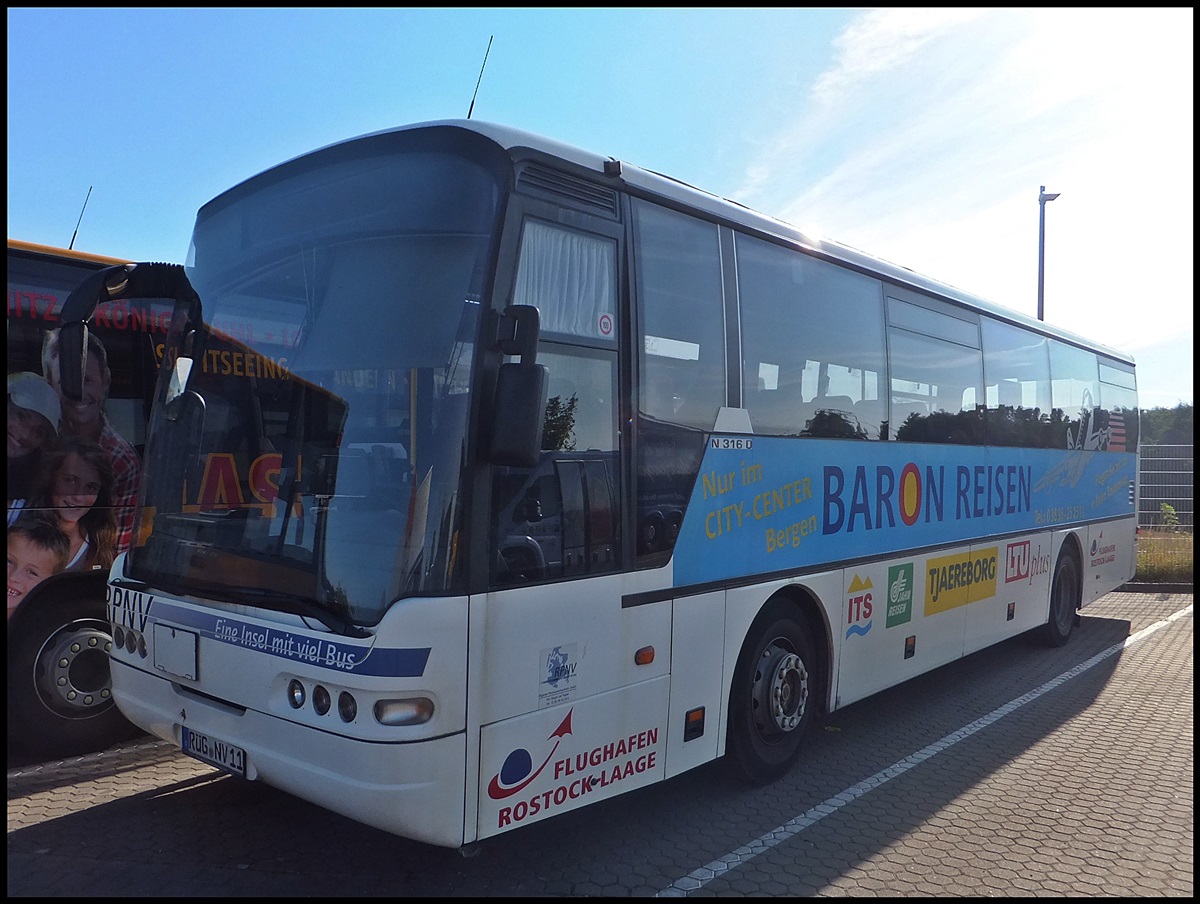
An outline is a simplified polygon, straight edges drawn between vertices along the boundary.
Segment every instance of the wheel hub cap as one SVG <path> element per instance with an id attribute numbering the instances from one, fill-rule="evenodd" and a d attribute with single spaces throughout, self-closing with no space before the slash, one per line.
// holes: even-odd
<path id="1" fill-rule="evenodd" d="M 765 727 L 781 733 L 790 732 L 798 726 L 804 715 L 809 691 L 807 672 L 801 659 L 794 653 L 772 644 L 765 650 L 753 691 L 757 713 L 767 714 Z"/>

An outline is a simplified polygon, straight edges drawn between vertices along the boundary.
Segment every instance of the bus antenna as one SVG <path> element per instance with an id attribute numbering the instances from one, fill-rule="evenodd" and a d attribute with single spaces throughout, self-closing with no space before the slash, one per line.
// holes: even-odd
<path id="1" fill-rule="evenodd" d="M 475 101 L 482 78 L 483 73 L 494 35 L 491 35 L 489 39 L 483 62 L 477 83 L 476 88 L 471 101 L 468 112 L 467 119 L 471 118 Z"/>
<path id="2" fill-rule="evenodd" d="M 83 206 L 69 245 L 67 250 L 73 250 L 73 244 L 77 235 L 80 224 L 89 198 L 92 190 L 92 186 L 89 187 Z"/>

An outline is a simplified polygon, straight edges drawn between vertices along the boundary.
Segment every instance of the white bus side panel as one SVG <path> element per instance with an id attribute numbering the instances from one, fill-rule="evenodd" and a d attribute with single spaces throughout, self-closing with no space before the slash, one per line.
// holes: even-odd
<path id="1" fill-rule="evenodd" d="M 473 724 L 486 725 L 667 675 L 671 667 L 671 599 L 622 608 L 622 596 L 652 586 L 646 572 L 623 575 L 610 575 L 500 591 L 471 599 L 470 641 L 473 659 L 469 686 Z M 654 647 L 654 660 L 642 666 L 635 663 L 635 652 L 645 647 Z"/>
<path id="2" fill-rule="evenodd" d="M 659 678 L 667 679 L 671 668 L 671 600 L 667 598 L 639 605 L 622 606 L 625 595 L 659 587 L 670 581 L 660 571 L 604 576 L 498 591 L 472 598 L 469 631 L 471 662 L 468 678 L 469 715 L 466 787 L 483 789 L 480 795 L 468 795 L 466 825 L 495 833 L 513 826 L 500 824 L 500 807 L 490 806 L 486 788 L 501 765 L 490 766 L 481 749 L 483 733 L 529 714 L 539 714 L 584 702 L 603 694 L 615 694 L 617 700 L 630 689 Z M 659 744 L 666 744 L 667 699 L 665 690 L 659 711 L 631 708 L 629 714 L 638 716 L 637 731 L 645 718 L 662 729 Z M 638 650 L 653 649 L 653 659 L 640 666 L 635 659 Z M 661 770 L 664 755 L 657 756 Z"/>
<path id="3" fill-rule="evenodd" d="M 657 782 L 665 777 L 666 732 L 662 717 L 668 706 L 670 678 L 663 676 L 623 689 L 588 697 L 484 727 L 481 737 L 481 767 L 478 786 L 478 839 L 482 839 Z"/>
<path id="4" fill-rule="evenodd" d="M 713 592 L 678 599 L 673 602 L 671 695 L 667 728 L 666 772 L 668 778 L 712 760 L 718 756 L 724 722 L 722 699 L 728 692 L 724 678 L 731 665 L 724 661 L 726 604 L 725 591 Z M 704 734 L 684 742 L 685 719 L 687 712 L 704 707 Z"/>
<path id="5" fill-rule="evenodd" d="M 1085 605 L 1132 579 L 1136 569 L 1136 518 L 1090 525 L 1087 534 L 1087 543 L 1083 551 L 1083 601 Z"/>
<path id="6" fill-rule="evenodd" d="M 964 653 L 971 653 L 1044 624 L 1048 620 L 1049 604 L 1049 589 L 1056 551 L 1051 533 L 1037 533 L 1016 537 L 1009 537 L 992 544 L 981 544 L 979 548 L 989 545 L 997 547 L 998 555 L 995 593 L 972 600 L 967 612 L 967 629 Z"/>
<path id="7" fill-rule="evenodd" d="M 841 651 L 837 676 L 836 709 L 962 656 L 969 598 L 967 585 L 954 581 L 951 587 L 938 582 L 943 574 L 959 574 L 974 561 L 970 546 L 940 550 L 929 556 L 904 555 L 845 569 L 839 617 L 834 623 L 835 639 Z M 937 576 L 931 585 L 929 571 L 935 569 Z"/>

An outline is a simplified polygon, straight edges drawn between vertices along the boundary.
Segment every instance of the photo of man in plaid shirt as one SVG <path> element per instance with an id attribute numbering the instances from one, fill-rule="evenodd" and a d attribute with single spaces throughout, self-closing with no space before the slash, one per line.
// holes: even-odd
<path id="1" fill-rule="evenodd" d="M 114 474 L 113 501 L 117 509 L 119 531 L 117 552 L 127 550 L 132 540 L 133 520 L 141 466 L 140 459 L 133 445 L 113 428 L 104 411 L 111 386 L 111 374 L 103 342 L 93 333 L 89 333 L 87 363 L 81 400 L 76 402 L 64 397 L 60 385 L 58 329 L 46 333 L 42 354 L 43 372 L 50 385 L 59 395 L 62 417 L 58 428 L 61 435 L 80 435 L 96 442 L 111 456 Z"/>

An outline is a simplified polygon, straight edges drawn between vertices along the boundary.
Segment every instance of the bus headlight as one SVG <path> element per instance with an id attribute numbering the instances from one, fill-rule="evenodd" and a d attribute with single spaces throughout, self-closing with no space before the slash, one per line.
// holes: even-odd
<path id="1" fill-rule="evenodd" d="M 375 718 L 380 724 L 390 726 L 402 726 L 422 724 L 431 720 L 434 710 L 434 704 L 429 698 L 423 697 L 381 700 L 375 702 L 374 711 Z"/>
<path id="2" fill-rule="evenodd" d="M 314 689 L 313 696 L 313 705 L 315 710 L 318 714 L 323 716 L 329 711 L 331 704 L 331 699 L 329 691 L 321 685 L 317 685 Z"/>
<path id="3" fill-rule="evenodd" d="M 298 680 L 292 679 L 289 683 L 287 690 L 287 698 L 290 705 L 295 709 L 299 709 L 305 704 L 306 694 L 303 684 Z"/>
<path id="4" fill-rule="evenodd" d="M 338 701 L 338 711 L 340 716 L 344 722 L 349 723 L 353 722 L 357 715 L 357 703 L 353 695 L 344 691 L 339 694 Z"/>

